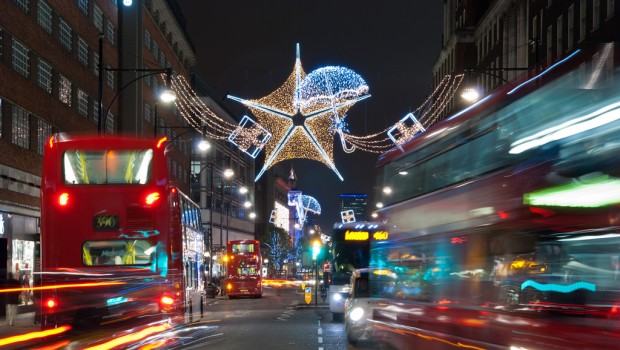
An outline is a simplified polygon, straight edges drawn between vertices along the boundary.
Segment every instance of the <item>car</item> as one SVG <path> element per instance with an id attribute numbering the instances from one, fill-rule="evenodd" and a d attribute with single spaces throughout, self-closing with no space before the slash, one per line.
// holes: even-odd
<path id="1" fill-rule="evenodd" d="M 350 344 L 354 344 L 361 340 L 368 340 L 371 334 L 372 327 L 367 319 L 372 316 L 372 312 L 376 305 L 370 295 L 369 280 L 369 268 L 354 270 L 351 277 L 350 294 L 345 303 L 345 327 L 347 339 Z"/>

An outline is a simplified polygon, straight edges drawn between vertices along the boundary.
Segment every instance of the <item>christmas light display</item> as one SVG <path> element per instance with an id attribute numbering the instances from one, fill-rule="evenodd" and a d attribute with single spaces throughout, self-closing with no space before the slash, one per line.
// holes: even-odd
<path id="1" fill-rule="evenodd" d="M 346 211 L 342 211 L 341 214 L 342 223 L 351 223 L 356 221 L 355 217 L 354 212 L 353 210 L 344 210 Z"/>
<path id="2" fill-rule="evenodd" d="M 175 104 L 188 125 L 212 139 L 229 141 L 254 158 L 265 148 L 266 159 L 255 180 L 259 179 L 271 166 L 285 160 L 299 158 L 318 161 L 332 169 L 342 181 L 343 178 L 336 168 L 333 157 L 334 136 L 338 134 L 343 150 L 349 154 L 357 149 L 368 152 L 381 153 L 398 150 L 400 146 L 425 130 L 440 118 L 452 99 L 463 79 L 463 75 L 446 76 L 427 99 L 416 109 L 395 124 L 377 133 L 361 136 L 350 134 L 345 121 L 347 111 L 357 102 L 369 97 L 369 87 L 361 76 L 346 67 L 330 66 L 317 69 L 306 75 L 301 64 L 299 49 L 297 44 L 296 57 L 293 71 L 281 86 L 268 95 L 258 99 L 248 100 L 229 95 L 228 98 L 246 105 L 259 122 L 245 115 L 238 125 L 216 115 L 206 103 L 192 89 L 183 76 L 174 76 L 171 82 L 177 97 Z M 294 200 L 300 202 L 300 197 Z"/>

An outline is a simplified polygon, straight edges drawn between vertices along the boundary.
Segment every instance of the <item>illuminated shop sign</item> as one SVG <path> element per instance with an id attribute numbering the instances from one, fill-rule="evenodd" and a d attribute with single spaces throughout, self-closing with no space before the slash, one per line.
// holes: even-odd
<path id="1" fill-rule="evenodd" d="M 370 231 L 355 231 L 347 230 L 344 237 L 345 241 L 364 241 L 370 238 Z M 372 234 L 372 238 L 375 240 L 386 240 L 388 237 L 388 231 L 377 231 Z"/>

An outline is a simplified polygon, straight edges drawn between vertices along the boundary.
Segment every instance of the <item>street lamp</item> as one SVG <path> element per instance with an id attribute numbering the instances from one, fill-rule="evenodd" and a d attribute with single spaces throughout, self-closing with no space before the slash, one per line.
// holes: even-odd
<path id="1" fill-rule="evenodd" d="M 139 80 L 154 75 L 164 73 L 166 74 L 166 87 L 159 97 L 160 100 L 165 103 L 169 103 L 175 100 L 176 96 L 171 89 L 171 82 L 172 68 L 154 69 L 133 69 L 111 68 L 103 68 L 102 53 L 101 51 L 102 47 L 102 38 L 100 35 L 99 70 L 99 83 L 98 106 L 98 131 L 100 135 L 105 134 L 102 112 L 103 86 L 103 71 L 128 72 L 144 72 L 145 74 L 140 75 L 130 81 L 120 88 L 114 96 L 105 111 L 106 119 L 114 102 L 127 87 Z"/>
<path id="2" fill-rule="evenodd" d="M 469 76 L 473 73 L 488 75 L 496 78 L 500 80 L 509 85 L 513 86 L 513 84 L 502 76 L 492 72 L 518 71 L 528 71 L 530 68 L 489 68 L 487 69 L 465 69 L 464 72 L 467 78 L 467 83 L 461 92 L 461 97 L 468 102 L 473 102 L 477 101 L 480 97 L 480 93 L 477 88 L 472 86 L 469 82 Z"/>

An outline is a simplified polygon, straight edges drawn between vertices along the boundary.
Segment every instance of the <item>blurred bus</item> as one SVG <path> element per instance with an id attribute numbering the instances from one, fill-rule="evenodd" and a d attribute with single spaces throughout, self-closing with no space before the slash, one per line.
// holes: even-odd
<path id="1" fill-rule="evenodd" d="M 378 224 L 373 222 L 354 222 L 352 223 L 336 223 L 333 227 L 328 255 L 329 271 L 327 280 L 328 284 L 328 288 L 329 308 L 334 320 L 342 320 L 345 310 L 345 304 L 346 300 L 350 294 L 350 283 L 353 271 L 357 269 L 366 268 L 369 266 L 370 258 L 370 247 L 371 241 L 381 241 L 387 239 L 388 235 L 387 231 Z"/>
<path id="2" fill-rule="evenodd" d="M 378 337 L 401 349 L 440 349 L 462 347 L 477 349 L 557 349 L 617 348 L 620 331 L 620 157 L 620 72 L 614 63 L 614 47 L 608 45 L 593 56 L 580 51 L 531 79 L 500 88 L 475 105 L 430 128 L 409 142 L 381 156 L 378 161 L 378 187 L 391 186 L 392 194 L 383 198 L 385 206 L 378 214 L 391 230 L 389 240 L 372 245 L 369 279 L 372 296 L 389 301 L 387 306 L 375 311 L 372 321 Z"/>
<path id="3" fill-rule="evenodd" d="M 170 180 L 165 154 L 165 139 L 158 140 L 111 137 L 91 137 L 57 134 L 50 138 L 45 148 L 41 189 L 42 328 L 51 328 L 60 324 L 87 321 L 91 324 L 105 324 L 130 318 L 149 316 L 168 318 L 172 316 L 188 316 L 201 311 L 204 298 L 204 262 L 205 250 L 199 206 L 178 190 Z"/>
<path id="4" fill-rule="evenodd" d="M 234 240 L 227 242 L 227 266 L 226 293 L 229 298 L 234 298 L 244 296 L 262 297 L 262 279 L 261 270 L 262 258 L 260 252 L 260 242 L 256 240 Z"/>

